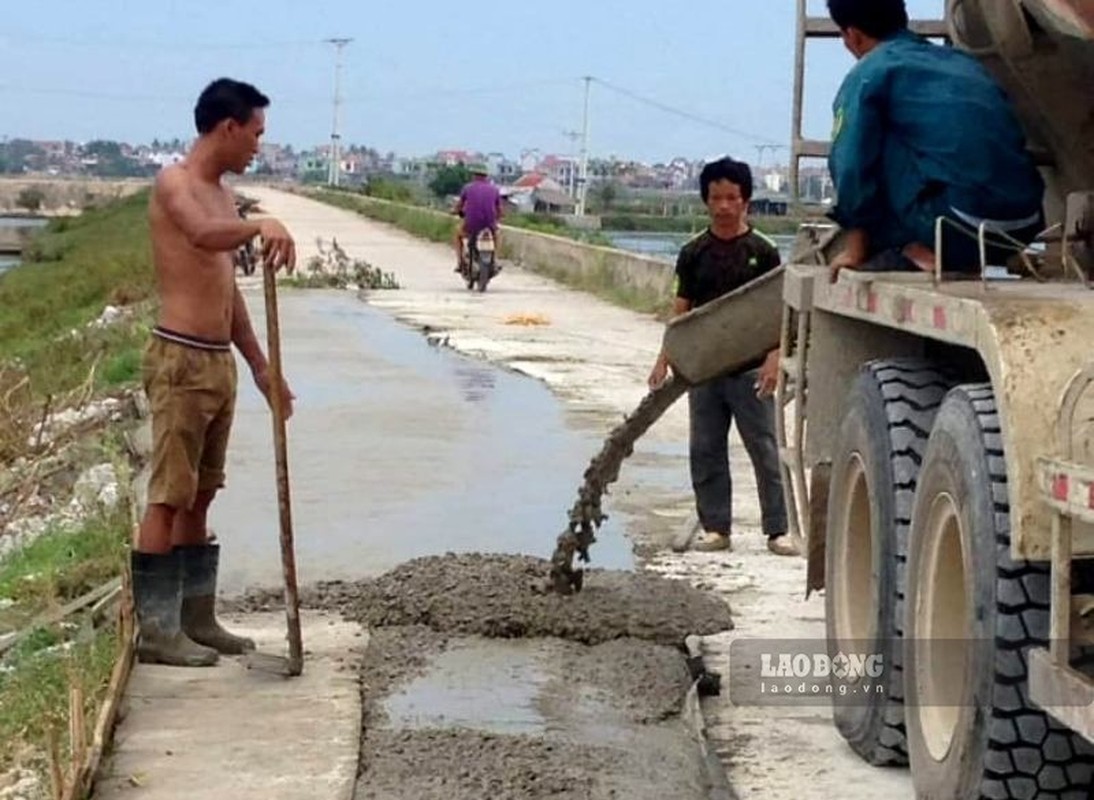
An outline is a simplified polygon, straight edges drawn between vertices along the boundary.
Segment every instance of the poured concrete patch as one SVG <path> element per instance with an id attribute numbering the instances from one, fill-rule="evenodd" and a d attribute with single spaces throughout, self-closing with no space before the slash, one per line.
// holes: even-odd
<path id="1" fill-rule="evenodd" d="M 371 640 L 363 675 L 366 703 L 357 800 L 393 800 L 400 798 L 451 800 L 554 798 L 710 798 L 713 781 L 683 709 L 690 678 L 680 654 L 673 648 L 627 638 L 592 647 L 558 639 L 491 640 L 470 636 L 447 637 L 419 628 L 379 629 Z M 394 676 L 400 666 L 406 669 L 402 680 Z"/>
<path id="2" fill-rule="evenodd" d="M 369 627 L 421 625 L 440 632 L 503 638 L 552 636 L 593 645 L 627 636 L 680 647 L 688 634 L 712 634 L 732 628 L 729 606 L 721 599 L 710 596 L 681 581 L 666 580 L 653 574 L 593 570 L 587 574 L 583 591 L 569 598 L 544 591 L 550 565 L 545 559 L 512 555 L 450 555 L 412 560 L 378 578 L 360 583 L 327 584 L 307 595 L 307 603 L 339 608 L 351 619 Z"/>
<path id="3" fill-rule="evenodd" d="M 544 560 L 525 556 L 450 555 L 414 560 L 368 582 L 328 584 L 305 593 L 307 604 L 333 608 L 370 628 L 370 642 L 361 662 L 364 710 L 357 800 L 481 800 L 649 798 L 711 798 L 718 782 L 699 740 L 693 703 L 686 702 L 692 684 L 681 647 L 686 635 L 729 629 L 731 622 L 727 606 L 682 583 L 643 574 L 592 571 L 580 595 L 563 598 L 543 591 L 550 564 Z M 249 602 L 260 605 L 273 599 L 256 596 Z"/>
<path id="4" fill-rule="evenodd" d="M 543 733 L 561 717 L 572 717 L 573 729 L 612 728 L 617 717 L 637 724 L 655 723 L 678 714 L 690 685 L 689 673 L 677 650 L 627 638 L 592 647 L 555 639 L 489 640 L 477 637 L 456 637 L 434 646 L 413 678 L 374 704 L 374 713 L 382 714 L 393 727 L 404 729 L 467 727 L 500 734 Z M 379 636 L 404 630 L 383 628 L 370 651 L 371 665 L 379 661 L 384 650 L 398 660 L 405 658 L 405 639 Z M 583 687 L 581 715 L 567 708 L 569 682 Z"/>

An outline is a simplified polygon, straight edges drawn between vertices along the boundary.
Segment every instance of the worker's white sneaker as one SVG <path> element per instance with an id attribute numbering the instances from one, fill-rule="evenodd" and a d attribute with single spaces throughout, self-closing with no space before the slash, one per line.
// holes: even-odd
<path id="1" fill-rule="evenodd" d="M 770 552 L 776 555 L 783 556 L 794 556 L 801 555 L 801 546 L 795 537 L 788 534 L 784 534 L 777 536 L 768 538 L 767 543 L 767 547 Z"/>
<path id="2" fill-rule="evenodd" d="M 729 534 L 724 534 L 707 531 L 696 537 L 692 545 L 692 549 L 697 551 L 706 552 L 728 551 L 732 549 Z"/>

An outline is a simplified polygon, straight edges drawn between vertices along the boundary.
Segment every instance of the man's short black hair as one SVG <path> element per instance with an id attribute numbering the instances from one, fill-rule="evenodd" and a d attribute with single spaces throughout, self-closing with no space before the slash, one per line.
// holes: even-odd
<path id="1" fill-rule="evenodd" d="M 743 200 L 750 201 L 753 193 L 753 182 L 750 168 L 746 163 L 735 161 L 728 156 L 706 164 L 703 168 L 700 175 L 700 189 L 702 200 L 708 202 L 710 186 L 714 181 L 726 180 L 738 186 Z"/>
<path id="2" fill-rule="evenodd" d="M 828 0 L 828 7 L 831 18 L 842 31 L 853 27 L 878 40 L 883 40 L 891 37 L 908 27 L 909 21 L 905 0 Z"/>
<path id="3" fill-rule="evenodd" d="M 262 109 L 268 106 L 270 99 L 250 84 L 226 78 L 221 78 L 212 82 L 202 91 L 194 110 L 196 128 L 200 134 L 210 133 L 221 121 L 231 118 L 242 125 L 249 121 L 255 109 Z"/>

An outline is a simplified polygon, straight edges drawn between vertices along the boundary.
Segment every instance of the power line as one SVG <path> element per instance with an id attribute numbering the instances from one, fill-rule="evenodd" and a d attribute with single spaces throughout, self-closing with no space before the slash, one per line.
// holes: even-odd
<path id="1" fill-rule="evenodd" d="M 253 50 L 282 49 L 292 47 L 323 47 L 324 41 L 317 39 L 306 39 L 274 41 L 256 39 L 242 42 L 191 42 L 183 43 L 176 40 L 163 40 L 146 38 L 136 39 L 73 39 L 58 37 L 27 36 L 20 34 L 13 34 L 9 32 L 0 35 L 0 41 L 6 46 L 29 45 L 52 45 L 85 49 L 153 49 L 159 51 L 169 50 L 186 52 L 193 51 Z"/>
<path id="2" fill-rule="evenodd" d="M 29 86 L 20 84 L 0 83 L 0 92 L 9 92 L 13 94 L 73 97 L 83 99 L 97 99 L 136 103 L 165 102 L 192 104 L 196 95 L 187 95 L 167 93 L 159 94 L 132 93 L 77 89 L 58 87 Z M 307 95 L 294 95 L 286 101 L 295 104 L 305 103 L 310 104 L 329 103 L 329 96 Z"/>
<path id="3" fill-rule="evenodd" d="M 437 87 L 399 92 L 368 92 L 341 94 L 341 50 L 352 38 L 324 40 L 321 44 L 333 44 L 336 48 L 334 112 L 332 130 L 332 163 L 337 156 L 340 134 L 340 110 L 344 105 L 378 101 L 391 102 L 393 111 L 396 106 L 411 107 L 415 101 L 440 97 L 451 98 L 525 91 L 538 87 L 573 85 L 574 78 L 557 78 L 466 87 Z M 764 151 L 783 147 L 773 143 L 771 138 L 736 128 L 722 122 L 658 100 L 601 78 L 587 76 L 582 78 L 587 92 L 593 82 L 616 94 L 670 115 L 756 142 L 761 163 Z M 52 95 L 136 103 L 190 103 L 193 97 L 165 93 L 157 95 L 57 87 L 29 86 L 25 84 L 0 83 L 0 92 L 35 95 Z M 284 100 L 291 104 L 331 102 L 314 95 L 293 94 Z M 581 156 L 588 157 L 587 133 L 583 131 Z M 587 128 L 590 110 L 586 107 L 582 127 Z M 581 196 L 581 178 L 576 176 L 578 183 L 576 195 Z"/>
<path id="4" fill-rule="evenodd" d="M 38 95 L 54 95 L 93 99 L 101 99 L 142 102 L 159 101 L 167 100 L 181 102 L 192 102 L 194 97 L 186 97 L 164 94 L 158 95 L 125 93 L 75 89 L 38 87 L 0 83 L 0 91 L 9 91 L 15 93 Z"/>
<path id="5" fill-rule="evenodd" d="M 453 87 L 434 87 L 408 91 L 398 91 L 387 93 L 362 93 L 350 96 L 347 101 L 366 99 L 371 100 L 400 100 L 431 99 L 437 97 L 449 97 L 507 93 L 548 86 L 572 86 L 572 79 L 545 79 L 532 81 L 465 88 Z"/>
<path id="6" fill-rule="evenodd" d="M 787 145 L 775 144 L 760 144 L 754 146 L 758 155 L 757 166 L 762 167 L 764 162 L 764 154 L 766 151 L 770 151 L 774 154 L 781 150 L 789 149 Z"/>
<path id="7" fill-rule="evenodd" d="M 771 142 L 771 137 L 762 136 L 730 126 L 724 123 L 662 102 L 609 82 L 599 78 L 592 78 L 595 82 L 607 89 L 625 97 L 675 116 L 753 141 L 765 144 Z"/>
<path id="8" fill-rule="evenodd" d="M 412 91 L 342 93 L 341 106 L 367 101 L 409 101 L 478 95 L 501 94 L 546 86 L 573 85 L 570 79 L 552 79 L 525 82 L 463 88 L 455 87 L 435 87 Z M 188 95 L 161 94 L 157 95 L 106 91 L 7 83 L 0 83 L 0 91 L 37 95 L 60 95 L 84 98 L 129 101 L 169 100 L 180 102 L 192 102 L 194 98 Z M 330 103 L 330 96 L 303 94 L 293 94 L 287 98 L 290 102 Z"/>

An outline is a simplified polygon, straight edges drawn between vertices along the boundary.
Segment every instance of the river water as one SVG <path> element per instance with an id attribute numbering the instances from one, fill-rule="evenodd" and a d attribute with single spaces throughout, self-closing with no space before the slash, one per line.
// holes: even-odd
<path id="1" fill-rule="evenodd" d="M 600 232 L 611 241 L 614 246 L 620 249 L 664 259 L 668 261 L 674 261 L 681 247 L 697 234 L 687 233 L 654 233 L 619 231 L 605 231 Z M 789 258 L 794 239 L 794 235 L 775 235 L 770 237 L 777 243 L 784 262 Z"/>
<path id="2" fill-rule="evenodd" d="M 6 216 L 0 215 L 0 228 L 8 228 L 17 227 L 30 228 L 39 228 L 44 226 L 48 221 L 44 218 L 18 216 Z M 4 253 L 0 253 L 0 275 L 19 263 L 18 256 Z"/>

